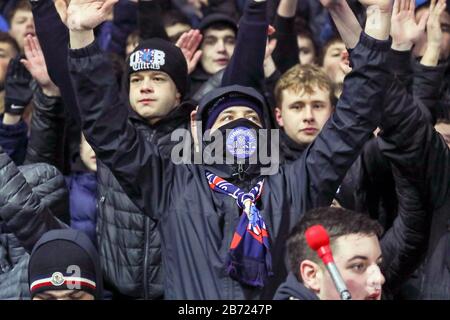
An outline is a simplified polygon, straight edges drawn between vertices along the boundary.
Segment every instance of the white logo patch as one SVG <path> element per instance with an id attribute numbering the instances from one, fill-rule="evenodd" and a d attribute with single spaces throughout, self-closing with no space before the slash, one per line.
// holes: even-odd
<path id="1" fill-rule="evenodd" d="M 147 70 L 150 69 L 154 70 L 158 70 L 165 65 L 165 52 L 160 50 L 152 49 L 143 49 L 133 53 L 130 57 L 130 67 L 135 71 Z"/>

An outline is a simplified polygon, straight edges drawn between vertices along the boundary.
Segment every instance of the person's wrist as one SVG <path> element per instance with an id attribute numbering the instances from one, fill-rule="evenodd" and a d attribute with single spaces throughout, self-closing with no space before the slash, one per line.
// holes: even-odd
<path id="1" fill-rule="evenodd" d="M 392 46 L 391 45 L 392 49 L 393 49 L 397 51 L 409 51 L 412 49 L 413 43 L 408 41 L 404 42 L 399 42 L 394 40 L 396 39 L 393 39 Z"/>
<path id="2" fill-rule="evenodd" d="M 3 124 L 8 125 L 14 125 L 20 122 L 21 118 L 21 115 L 17 115 L 9 113 L 10 112 L 5 112 L 3 118 Z"/>
<path id="3" fill-rule="evenodd" d="M 58 97 L 61 95 L 60 92 L 59 88 L 55 85 L 51 84 L 49 85 L 43 86 L 41 87 L 42 89 L 43 94 L 48 97 Z"/>

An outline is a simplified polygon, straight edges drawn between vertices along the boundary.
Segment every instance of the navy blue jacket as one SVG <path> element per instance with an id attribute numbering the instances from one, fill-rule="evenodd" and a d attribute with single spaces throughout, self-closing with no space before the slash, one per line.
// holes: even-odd
<path id="1" fill-rule="evenodd" d="M 97 179 L 95 173 L 75 173 L 65 178 L 70 195 L 70 226 L 75 229 L 83 231 L 88 235 L 92 243 L 96 244 L 96 233 L 97 211 Z"/>
<path id="2" fill-rule="evenodd" d="M 9 155 L 16 165 L 20 165 L 24 163 L 27 147 L 28 139 L 27 135 L 28 131 L 28 127 L 24 121 L 20 121 L 20 122 L 14 125 L 7 125 L 3 124 L 3 114 L 0 117 L 0 145 L 7 154 Z"/>

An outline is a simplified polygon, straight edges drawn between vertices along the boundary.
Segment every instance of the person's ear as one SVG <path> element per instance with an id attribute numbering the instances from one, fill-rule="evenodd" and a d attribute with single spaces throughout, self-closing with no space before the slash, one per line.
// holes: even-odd
<path id="1" fill-rule="evenodd" d="M 181 93 L 177 91 L 176 95 L 177 103 L 178 104 L 180 104 L 181 100 Z"/>
<path id="2" fill-rule="evenodd" d="M 322 272 L 318 264 L 310 260 L 303 260 L 300 265 L 300 275 L 305 286 L 306 287 L 311 290 L 318 295 L 320 292 L 321 288 Z"/>
<path id="3" fill-rule="evenodd" d="M 278 107 L 276 107 L 275 110 L 275 118 L 279 126 L 282 127 L 284 126 L 284 122 L 283 121 L 281 109 Z"/>
<path id="4" fill-rule="evenodd" d="M 195 151 L 198 151 L 199 149 L 198 133 L 197 131 L 198 125 L 198 121 L 196 120 L 196 116 L 198 111 L 198 107 L 197 105 L 196 109 L 191 112 L 190 117 L 191 130 L 191 134 L 193 138 L 194 143 Z"/>

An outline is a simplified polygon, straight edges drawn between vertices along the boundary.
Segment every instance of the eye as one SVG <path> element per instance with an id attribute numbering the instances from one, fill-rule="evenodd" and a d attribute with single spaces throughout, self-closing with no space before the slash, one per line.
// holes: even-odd
<path id="1" fill-rule="evenodd" d="M 322 109 L 323 107 L 323 105 L 321 104 L 313 104 L 313 108 L 316 109 Z"/>
<path id="2" fill-rule="evenodd" d="M 202 42 L 206 45 L 214 45 L 216 43 L 216 39 L 212 38 L 207 38 Z"/>
<path id="3" fill-rule="evenodd" d="M 303 54 L 305 54 L 305 55 L 310 53 L 310 51 L 311 50 L 307 49 L 302 48 L 301 50 L 300 48 L 300 52 Z"/>
<path id="4" fill-rule="evenodd" d="M 352 265 L 351 264 L 350 269 L 351 269 L 356 272 L 359 273 L 363 273 L 366 269 L 366 265 L 363 263 L 356 263 Z"/>
<path id="5" fill-rule="evenodd" d="M 141 81 L 141 79 L 139 78 L 132 78 L 131 81 L 131 83 L 137 83 Z"/>
<path id="6" fill-rule="evenodd" d="M 157 82 L 163 82 L 165 79 L 162 77 L 154 77 L 154 81 Z"/>
<path id="7" fill-rule="evenodd" d="M 231 37 L 229 37 L 225 39 L 225 43 L 230 45 L 234 45 L 235 43 L 235 38 Z"/>

